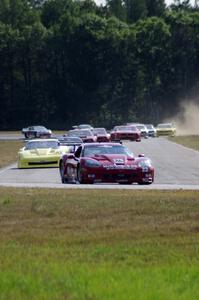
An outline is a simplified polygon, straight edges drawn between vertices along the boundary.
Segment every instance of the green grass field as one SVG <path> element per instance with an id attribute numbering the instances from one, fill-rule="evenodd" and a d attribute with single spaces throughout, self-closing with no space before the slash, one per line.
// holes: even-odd
<path id="1" fill-rule="evenodd" d="M 199 299 L 199 191 L 138 191 L 78 190 L 12 189 L 0 188 L 0 290 L 0 299 L 11 299 L 18 300 L 33 299 L 42 300 L 46 299 L 95 300 L 124 300 L 128 299 L 145 300 L 176 300 Z"/>
<path id="2" fill-rule="evenodd" d="M 185 146 L 199 151 L 199 135 L 191 135 L 187 136 L 177 136 L 169 138 L 170 140 L 183 145 Z"/>

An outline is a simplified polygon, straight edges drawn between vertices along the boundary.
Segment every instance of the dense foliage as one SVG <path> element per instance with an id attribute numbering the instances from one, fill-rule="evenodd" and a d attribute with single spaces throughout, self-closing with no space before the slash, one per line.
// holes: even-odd
<path id="1" fill-rule="evenodd" d="M 0 0 L 0 129 L 20 129 L 24 126 L 38 123 L 54 128 L 68 128 L 76 123 L 87 122 L 97 125 L 103 125 L 109 127 L 115 124 L 136 120 L 156 123 L 166 116 L 170 116 L 177 111 L 180 101 L 183 97 L 187 97 L 192 89 L 197 87 L 199 80 L 199 10 L 197 6 L 191 7 L 189 1 L 177 1 L 170 7 L 166 7 L 164 0 L 107 0 L 106 5 L 97 6 L 93 0 Z"/>

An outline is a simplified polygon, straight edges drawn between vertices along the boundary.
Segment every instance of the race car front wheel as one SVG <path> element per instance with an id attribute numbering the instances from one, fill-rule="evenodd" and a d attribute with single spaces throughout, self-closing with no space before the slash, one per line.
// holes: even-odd
<path id="1" fill-rule="evenodd" d="M 85 183 L 82 177 L 82 171 L 80 166 L 78 166 L 77 171 L 77 179 L 80 184 L 81 184 Z"/>
<path id="2" fill-rule="evenodd" d="M 83 179 L 81 167 L 79 166 L 78 165 L 77 172 L 77 179 L 80 184 L 92 184 L 95 182 L 92 181 Z"/>

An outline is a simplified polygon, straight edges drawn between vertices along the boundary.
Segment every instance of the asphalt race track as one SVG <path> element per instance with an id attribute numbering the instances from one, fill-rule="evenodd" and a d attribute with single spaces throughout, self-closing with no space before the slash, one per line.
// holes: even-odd
<path id="1" fill-rule="evenodd" d="M 109 184 L 79 185 L 81 184 L 62 184 L 60 180 L 59 171 L 57 168 L 35 169 L 17 169 L 16 164 L 11 165 L 3 169 L 0 169 L 0 186 L 31 187 L 62 188 L 82 188 L 115 189 L 190 189 L 199 190 L 199 152 L 174 143 L 162 137 L 160 138 L 153 138 L 145 139 L 140 142 L 123 142 L 135 155 L 140 154 L 144 154 L 151 159 L 155 168 L 155 182 L 148 186 L 140 186 L 136 184 L 131 185 Z"/>

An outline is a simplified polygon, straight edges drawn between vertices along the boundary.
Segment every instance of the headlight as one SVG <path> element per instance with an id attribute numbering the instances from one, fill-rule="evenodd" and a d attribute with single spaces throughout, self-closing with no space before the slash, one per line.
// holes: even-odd
<path id="1" fill-rule="evenodd" d="M 86 160 L 85 163 L 85 167 L 95 168 L 96 167 L 100 167 L 101 165 L 98 161 L 92 160 Z"/>
<path id="2" fill-rule="evenodd" d="M 152 165 L 151 161 L 149 159 L 147 160 L 143 160 L 138 163 L 138 166 L 142 168 L 149 167 L 153 166 Z"/>

